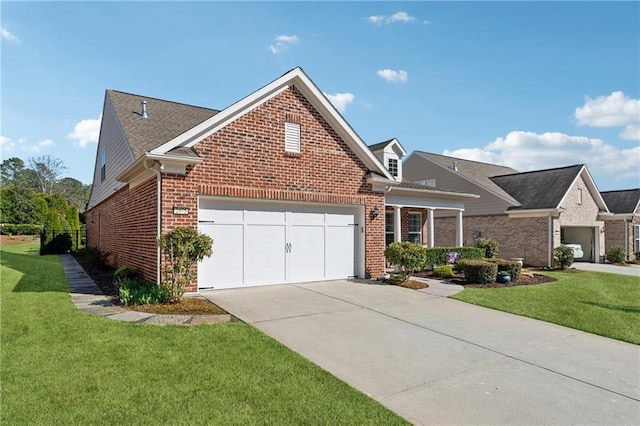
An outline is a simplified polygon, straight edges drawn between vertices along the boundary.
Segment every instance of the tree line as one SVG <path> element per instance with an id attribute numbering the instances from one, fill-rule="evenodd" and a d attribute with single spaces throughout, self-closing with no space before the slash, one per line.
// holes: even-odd
<path id="1" fill-rule="evenodd" d="M 85 185 L 81 182 L 71 177 L 60 177 L 67 168 L 60 159 L 46 155 L 38 157 L 29 158 L 27 164 L 21 159 L 17 157 L 5 159 L 0 165 L 0 220 L 2 233 L 17 234 L 29 234 L 38 233 L 39 229 L 74 230 L 80 229 L 87 203 L 90 197 L 91 185 Z"/>

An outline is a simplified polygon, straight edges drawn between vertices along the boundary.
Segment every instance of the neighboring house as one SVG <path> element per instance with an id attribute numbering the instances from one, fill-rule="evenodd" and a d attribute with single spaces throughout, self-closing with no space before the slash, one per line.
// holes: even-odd
<path id="1" fill-rule="evenodd" d="M 626 259 L 631 261 L 638 259 L 638 253 L 640 253 L 640 188 L 635 189 L 600 192 L 612 215 L 605 219 L 605 244 L 606 252 L 608 255 L 613 247 L 622 247 L 625 249 Z"/>
<path id="2" fill-rule="evenodd" d="M 584 257 L 575 260 L 602 262 L 605 252 L 604 221 L 610 214 L 606 205 L 585 165 L 579 165 L 521 173 L 511 168 L 430 153 L 415 151 L 403 163 L 405 179 L 416 182 L 429 181 L 440 188 L 477 194 L 481 197 L 465 202 L 464 219 L 464 245 L 472 245 L 477 237 L 496 239 L 499 243 L 499 256 L 506 258 L 523 258 L 525 263 L 534 266 L 546 266 L 552 263 L 553 249 L 564 243 L 577 243 L 582 245 Z M 449 245 L 453 242 L 449 236 L 453 231 L 454 221 L 447 212 L 437 212 L 435 223 L 435 246 Z"/>
<path id="3" fill-rule="evenodd" d="M 405 151 L 395 139 L 369 148 L 300 68 L 296 68 L 223 110 L 208 109 L 110 90 L 106 92 L 91 195 L 87 215 L 87 244 L 109 254 L 110 264 L 136 266 L 148 281 L 160 279 L 162 257 L 155 240 L 160 234 L 178 226 L 192 227 L 213 237 L 213 255 L 199 264 L 197 280 L 187 290 L 236 287 L 358 277 L 376 278 L 384 275 L 384 261 L 386 205 L 396 213 L 394 236 L 424 243 L 433 238 L 425 212 L 453 211 L 461 230 L 464 202 L 476 196 L 444 191 L 403 181 L 401 160 Z"/>

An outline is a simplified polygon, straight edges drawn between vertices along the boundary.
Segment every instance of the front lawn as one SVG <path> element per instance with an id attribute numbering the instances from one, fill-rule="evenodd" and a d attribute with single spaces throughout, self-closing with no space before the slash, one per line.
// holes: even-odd
<path id="1" fill-rule="evenodd" d="M 70 300 L 67 284 L 58 256 L 38 256 L 38 244 L 1 245 L 1 337 L 1 424 L 405 424 L 403 420 L 376 402 L 307 361 L 249 325 L 236 323 L 190 327 L 180 326 L 159 326 L 118 322 L 79 312 Z"/>
<path id="2" fill-rule="evenodd" d="M 620 340 L 640 344 L 640 281 L 637 277 L 595 272 L 570 272 L 549 272 L 548 275 L 557 279 L 555 283 L 497 289 L 469 288 L 451 298 L 482 306 L 542 320 Z"/>

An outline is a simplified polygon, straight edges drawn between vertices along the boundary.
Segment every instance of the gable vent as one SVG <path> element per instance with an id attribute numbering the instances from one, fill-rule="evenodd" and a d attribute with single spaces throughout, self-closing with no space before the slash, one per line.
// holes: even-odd
<path id="1" fill-rule="evenodd" d="M 300 136 L 300 124 L 296 123 L 289 122 L 285 122 L 285 151 L 293 153 L 300 153 L 301 149 Z"/>

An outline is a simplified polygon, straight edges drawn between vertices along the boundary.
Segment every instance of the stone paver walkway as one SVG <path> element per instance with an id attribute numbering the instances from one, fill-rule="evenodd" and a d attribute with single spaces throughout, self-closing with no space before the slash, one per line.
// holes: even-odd
<path id="1" fill-rule="evenodd" d="M 167 324 L 186 325 L 211 324 L 231 321 L 231 315 L 164 315 L 132 311 L 113 304 L 103 293 L 100 289 L 71 255 L 60 255 L 61 262 L 70 288 L 70 295 L 73 302 L 79 310 L 91 315 L 96 315 L 119 321 L 161 325 Z"/>

